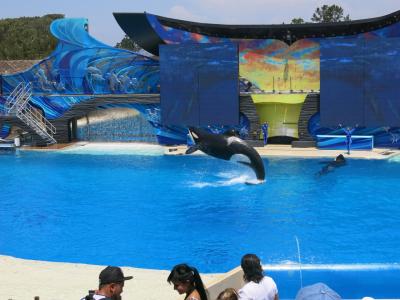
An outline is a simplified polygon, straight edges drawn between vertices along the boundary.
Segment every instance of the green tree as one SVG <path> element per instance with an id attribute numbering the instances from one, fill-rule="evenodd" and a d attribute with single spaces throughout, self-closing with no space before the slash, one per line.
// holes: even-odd
<path id="1" fill-rule="evenodd" d="M 324 5 L 321 7 L 317 7 L 311 19 L 312 22 L 322 23 L 335 22 L 350 21 L 350 19 L 349 15 L 344 16 L 344 12 L 343 8 L 337 5 L 333 4 L 334 5 Z"/>
<path id="2" fill-rule="evenodd" d="M 5 60 L 31 60 L 40 59 L 48 56 L 56 47 L 57 41 L 51 34 L 49 28 L 52 21 L 64 17 L 64 15 L 58 14 L 51 14 L 41 17 L 25 17 L 10 19 L 0 19 L 0 40 L 1 44 L 0 51 L 0 59 Z"/>
<path id="3" fill-rule="evenodd" d="M 304 24 L 305 22 L 303 18 L 293 18 L 291 22 L 291 24 Z"/>
<path id="4" fill-rule="evenodd" d="M 129 50 L 136 52 L 137 52 L 142 49 L 137 43 L 130 39 L 128 35 L 125 35 L 121 42 L 118 42 L 115 47 Z"/>

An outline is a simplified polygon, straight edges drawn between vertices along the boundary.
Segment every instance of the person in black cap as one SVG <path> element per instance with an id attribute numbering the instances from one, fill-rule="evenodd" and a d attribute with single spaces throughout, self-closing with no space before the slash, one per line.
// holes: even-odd
<path id="1" fill-rule="evenodd" d="M 121 268 L 113 266 L 108 266 L 100 272 L 99 277 L 99 289 L 95 291 L 89 291 L 89 295 L 81 299 L 84 300 L 121 300 L 121 293 L 123 292 L 124 282 L 133 278 L 132 276 L 124 276 L 123 272 L 122 272 Z"/>

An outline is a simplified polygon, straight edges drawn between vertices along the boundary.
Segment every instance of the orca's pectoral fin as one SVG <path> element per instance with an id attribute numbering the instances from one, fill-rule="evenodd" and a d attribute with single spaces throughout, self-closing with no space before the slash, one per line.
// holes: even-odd
<path id="1" fill-rule="evenodd" d="M 194 146 L 189 147 L 186 151 L 185 154 L 191 154 L 198 150 L 199 150 L 197 146 L 196 145 Z"/>

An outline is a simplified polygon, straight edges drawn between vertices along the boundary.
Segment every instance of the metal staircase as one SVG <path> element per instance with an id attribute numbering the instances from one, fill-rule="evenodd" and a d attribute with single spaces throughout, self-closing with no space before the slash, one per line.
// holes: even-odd
<path id="1" fill-rule="evenodd" d="M 44 140 L 48 145 L 58 143 L 54 138 L 54 134 L 56 133 L 56 128 L 37 110 L 33 106 L 29 104 L 32 94 L 32 87 L 31 83 L 21 82 L 10 94 L 7 98 L 5 105 L 5 110 L 8 115 L 14 115 L 30 128 Z"/>

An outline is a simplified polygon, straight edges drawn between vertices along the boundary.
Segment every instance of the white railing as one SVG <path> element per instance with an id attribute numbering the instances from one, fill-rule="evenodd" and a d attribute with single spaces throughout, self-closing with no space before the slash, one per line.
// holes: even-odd
<path id="1" fill-rule="evenodd" d="M 21 102 L 23 102 L 30 98 L 31 94 L 31 83 L 25 84 L 25 82 L 20 82 L 17 86 L 10 94 L 7 98 L 5 105 L 6 113 L 11 114 L 14 109 L 22 104 Z"/>
<path id="2" fill-rule="evenodd" d="M 37 110 L 33 106 L 29 104 L 32 94 L 31 83 L 26 84 L 25 82 L 21 82 L 12 92 L 7 98 L 5 105 L 6 110 L 7 114 L 16 116 L 23 122 L 33 130 L 43 139 L 49 144 L 53 144 L 57 142 L 56 141 L 53 136 L 56 132 L 56 128 Z"/>

